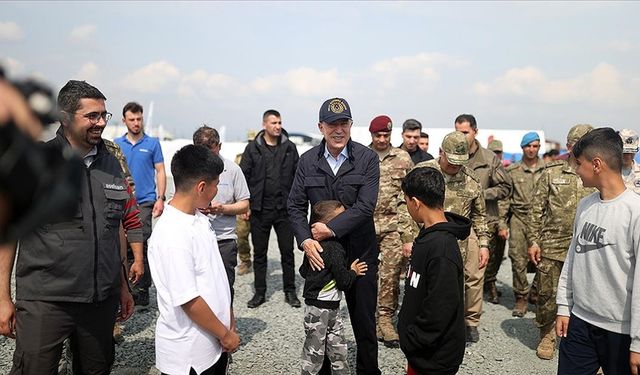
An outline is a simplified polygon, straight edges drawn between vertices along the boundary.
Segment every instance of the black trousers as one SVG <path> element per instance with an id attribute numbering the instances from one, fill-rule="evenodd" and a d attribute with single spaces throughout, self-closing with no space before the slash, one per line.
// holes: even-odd
<path id="1" fill-rule="evenodd" d="M 49 302 L 39 301 L 16 301 L 17 332 L 16 347 L 13 359 L 12 375 L 36 375 L 57 374 L 64 341 L 69 336 L 73 355 L 73 373 L 78 374 L 109 374 L 114 360 L 113 328 L 120 297 L 116 295 L 98 303 Z"/>
<path id="2" fill-rule="evenodd" d="M 570 318 L 567 337 L 560 339 L 558 375 L 587 375 L 596 374 L 600 366 L 605 375 L 613 374 L 618 375 L 632 374 L 629 362 L 630 352 L 629 348 L 631 341 L 630 336 L 605 330 L 588 323 L 572 314 Z"/>
<path id="3" fill-rule="evenodd" d="M 234 294 L 235 272 L 235 268 L 237 265 L 237 257 L 238 249 L 237 245 L 236 240 L 232 239 L 228 239 L 224 240 L 218 240 L 218 245 L 219 249 L 228 279 L 232 297 L 232 299 Z"/>
<path id="4" fill-rule="evenodd" d="M 148 291 L 152 283 L 151 272 L 149 266 L 147 253 L 148 247 L 148 240 L 152 231 L 152 212 L 155 202 L 147 202 L 139 205 L 141 224 L 142 222 L 143 238 L 143 254 L 144 258 L 143 262 L 144 268 L 144 273 L 140 280 L 134 286 L 134 293 L 138 290 Z M 133 253 L 130 247 L 127 250 L 127 258 L 129 266 L 133 263 L 134 259 Z"/>
<path id="5" fill-rule="evenodd" d="M 221 356 L 217 362 L 211 367 L 205 370 L 200 374 L 198 374 L 192 367 L 190 370 L 189 375 L 222 375 L 226 375 L 228 370 L 228 364 L 229 362 L 227 353 L 223 352 Z M 170 375 L 165 373 L 160 373 L 163 375 Z M 175 374 L 178 375 L 180 374 Z"/>
<path id="6" fill-rule="evenodd" d="M 276 210 L 252 211 L 250 218 L 252 242 L 254 249 L 254 270 L 255 280 L 254 285 L 256 294 L 266 294 L 267 253 L 270 234 L 272 226 L 275 230 L 281 257 L 281 265 L 283 273 L 283 286 L 284 292 L 295 292 L 295 280 L 293 244 L 294 236 L 286 209 Z"/>

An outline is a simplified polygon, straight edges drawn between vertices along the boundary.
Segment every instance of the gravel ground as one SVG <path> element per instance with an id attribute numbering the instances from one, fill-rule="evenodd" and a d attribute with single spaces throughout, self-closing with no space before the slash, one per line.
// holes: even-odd
<path id="1" fill-rule="evenodd" d="M 304 308 L 296 309 L 292 308 L 284 302 L 278 250 L 274 235 L 272 234 L 269 253 L 267 302 L 256 309 L 248 309 L 245 304 L 252 296 L 253 273 L 236 278 L 235 311 L 242 344 L 238 352 L 234 353 L 230 373 L 235 374 L 299 374 L 299 357 L 304 334 L 302 325 Z M 545 361 L 538 359 L 535 354 L 538 332 L 533 323 L 534 313 L 530 312 L 523 318 L 512 318 L 511 311 L 514 301 L 509 286 L 511 282 L 510 262 L 507 258 L 503 263 L 499 275 L 499 289 L 504 294 L 499 305 L 484 303 L 485 312 L 480 325 L 480 342 L 468 346 L 459 374 L 479 375 L 490 374 L 552 374 L 556 372 L 557 360 Z M 154 366 L 154 329 L 157 312 L 155 300 L 155 291 L 152 287 L 151 308 L 145 312 L 137 312 L 124 326 L 125 342 L 116 347 L 116 360 L 112 374 L 160 374 Z M 406 362 L 400 349 L 390 349 L 381 345 L 379 351 L 379 362 L 383 374 L 403 374 Z M 14 341 L 0 336 L 0 374 L 7 374 L 10 370 Z M 355 370 L 355 343 L 346 306 L 343 301 L 342 312 L 345 324 L 351 367 Z M 301 293 L 303 279 L 297 275 L 298 294 Z M 296 250 L 296 266 L 301 264 L 302 254 Z"/>

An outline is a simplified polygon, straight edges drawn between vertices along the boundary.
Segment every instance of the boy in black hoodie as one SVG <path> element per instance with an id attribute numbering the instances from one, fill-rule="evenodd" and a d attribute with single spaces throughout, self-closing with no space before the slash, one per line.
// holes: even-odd
<path id="1" fill-rule="evenodd" d="M 325 352 L 331 364 L 332 374 L 350 374 L 347 358 L 347 345 L 342 333 L 343 327 L 339 309 L 342 292 L 350 288 L 357 276 L 363 276 L 367 270 L 367 264 L 356 259 L 348 269 L 345 250 L 339 242 L 333 239 L 320 241 L 323 250 L 321 254 L 325 266 L 321 271 L 316 271 L 311 268 L 306 256 L 300 268 L 300 273 L 305 280 L 303 295 L 305 304 L 304 328 L 306 337 L 303 345 L 301 375 L 316 374 L 322 369 Z M 312 208 L 310 220 L 311 224 L 318 222 L 327 223 L 346 209 L 339 201 L 328 200 L 316 203 Z"/>
<path id="2" fill-rule="evenodd" d="M 419 374 L 455 374 L 463 360 L 465 345 L 464 300 L 464 268 L 457 240 L 468 238 L 470 231 L 470 220 L 462 216 L 444 211 L 445 183 L 442 174 L 434 168 L 425 167 L 412 170 L 405 178 L 402 185 L 409 214 L 417 223 L 423 223 L 423 227 L 414 242 L 405 284 L 405 292 L 398 323 L 400 346 L 408 361 L 408 375 Z"/>

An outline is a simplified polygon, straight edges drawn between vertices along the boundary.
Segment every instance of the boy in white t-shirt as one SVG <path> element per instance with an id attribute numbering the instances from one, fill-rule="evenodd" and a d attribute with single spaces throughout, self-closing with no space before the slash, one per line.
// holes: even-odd
<path id="1" fill-rule="evenodd" d="M 227 277 L 215 236 L 207 216 L 199 212 L 198 208 L 206 207 L 216 194 L 219 175 L 223 170 L 223 161 L 205 147 L 189 145 L 177 151 L 172 160 L 171 169 L 176 191 L 156 225 L 149 241 L 149 261 L 152 277 L 157 290 L 157 300 L 159 312 L 156 328 L 155 348 L 156 352 L 156 366 L 163 374 L 180 375 L 208 375 L 227 374 L 228 354 L 236 350 L 240 342 L 231 305 L 231 295 Z"/>
<path id="2" fill-rule="evenodd" d="M 565 375 L 595 374 L 600 366 L 605 374 L 637 374 L 640 367 L 640 295 L 640 257 L 640 196 L 626 188 L 621 176 L 622 158 L 622 141 L 612 128 L 598 128 L 584 135 L 572 148 L 576 163 L 576 172 L 582 180 L 585 187 L 594 187 L 600 190 L 582 199 L 578 205 L 574 223 L 573 236 L 558 284 L 557 293 L 558 314 L 556 321 L 556 334 L 561 337 L 558 374 Z"/>

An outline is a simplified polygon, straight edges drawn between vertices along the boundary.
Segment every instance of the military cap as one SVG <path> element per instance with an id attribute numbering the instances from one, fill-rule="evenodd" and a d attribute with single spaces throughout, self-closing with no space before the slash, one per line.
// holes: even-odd
<path id="1" fill-rule="evenodd" d="M 319 111 L 319 122 L 332 123 L 338 120 L 346 119 L 351 120 L 352 118 L 350 108 L 346 100 L 342 98 L 333 98 L 325 101 L 322 105 Z"/>
<path id="2" fill-rule="evenodd" d="M 639 149 L 639 137 L 637 132 L 631 129 L 623 129 L 618 131 L 623 143 L 623 153 L 637 153 Z"/>
<path id="3" fill-rule="evenodd" d="M 465 135 L 460 132 L 456 131 L 446 135 L 443 140 L 442 145 L 442 149 L 446 156 L 449 163 L 455 165 L 462 165 L 466 164 L 469 158 L 469 153 L 468 155 L 469 147 Z"/>
<path id="4" fill-rule="evenodd" d="M 503 145 L 501 141 L 495 139 L 488 143 L 488 149 L 494 152 L 499 151 L 497 152 L 502 152 L 503 150 Z"/>
<path id="5" fill-rule="evenodd" d="M 371 133 L 384 132 L 391 132 L 392 128 L 392 120 L 388 116 L 384 115 L 380 115 L 373 119 L 370 124 L 369 130 Z"/>
<path id="6" fill-rule="evenodd" d="M 569 130 L 567 138 L 567 143 L 572 145 L 576 143 L 579 139 L 587 133 L 593 130 L 593 126 L 592 126 L 588 124 L 579 124 L 574 126 Z"/>
<path id="7" fill-rule="evenodd" d="M 527 132 L 523 137 L 520 144 L 521 148 L 523 148 L 529 144 L 535 141 L 540 141 L 540 138 L 537 132 Z"/>
<path id="8" fill-rule="evenodd" d="M 247 133 L 247 141 L 252 141 L 254 140 L 256 136 L 256 132 L 253 130 L 249 130 Z"/>

